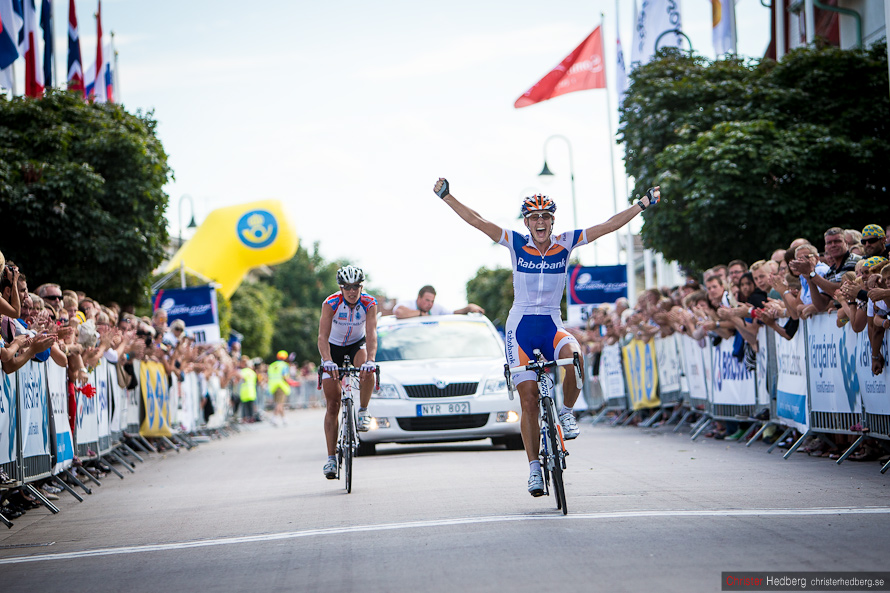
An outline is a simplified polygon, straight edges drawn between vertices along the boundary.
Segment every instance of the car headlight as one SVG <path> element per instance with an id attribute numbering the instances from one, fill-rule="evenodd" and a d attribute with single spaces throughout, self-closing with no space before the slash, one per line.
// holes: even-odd
<path id="1" fill-rule="evenodd" d="M 507 391 L 507 384 L 505 378 L 499 378 L 495 379 L 490 379 L 486 381 L 484 385 L 483 394 L 495 393 L 499 393 Z"/>
<path id="2" fill-rule="evenodd" d="M 387 399 L 399 399 L 400 397 L 398 390 L 394 384 L 380 384 L 378 391 L 372 392 L 372 398 Z"/>

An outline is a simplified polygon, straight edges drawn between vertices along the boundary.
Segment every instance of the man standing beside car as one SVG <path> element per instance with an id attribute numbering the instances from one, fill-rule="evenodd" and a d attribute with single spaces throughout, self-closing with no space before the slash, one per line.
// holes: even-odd
<path id="1" fill-rule="evenodd" d="M 421 288 L 415 301 L 401 301 L 397 303 L 393 310 L 393 314 L 399 319 L 423 316 L 476 313 L 485 313 L 484 309 L 478 305 L 471 303 L 460 309 L 452 311 L 441 305 L 435 303 L 436 293 L 435 289 L 430 285 L 426 285 Z"/>

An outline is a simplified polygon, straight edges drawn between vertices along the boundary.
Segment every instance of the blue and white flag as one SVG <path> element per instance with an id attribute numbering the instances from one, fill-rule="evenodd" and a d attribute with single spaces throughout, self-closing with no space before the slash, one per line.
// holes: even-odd
<path id="1" fill-rule="evenodd" d="M 682 35 L 670 31 L 682 31 L 682 23 L 679 0 L 642 0 L 635 19 L 634 28 L 633 44 L 631 50 L 631 68 L 648 63 L 658 49 L 669 47 L 682 47 L 685 41 Z"/>
<path id="2" fill-rule="evenodd" d="M 734 0 L 711 0 L 712 4 L 712 16 L 713 28 L 712 35 L 714 48 L 717 56 L 728 53 L 736 54 L 735 31 L 735 11 Z"/>
<path id="3" fill-rule="evenodd" d="M 0 0 L 0 88 L 13 89 L 13 82 L 12 65 L 21 55 L 19 48 L 24 22 L 23 8 L 21 0 Z"/>
<path id="4" fill-rule="evenodd" d="M 53 13 L 52 0 L 42 0 L 40 26 L 42 30 L 44 44 L 43 65 L 43 70 L 44 86 L 48 88 L 53 86 L 53 76 L 52 69 L 54 54 L 53 29 Z"/>

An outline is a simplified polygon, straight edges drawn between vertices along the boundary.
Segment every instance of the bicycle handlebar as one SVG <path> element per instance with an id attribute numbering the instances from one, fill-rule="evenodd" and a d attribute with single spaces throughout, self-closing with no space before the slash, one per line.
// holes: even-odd
<path id="1" fill-rule="evenodd" d="M 346 359 L 346 366 L 336 368 L 339 375 L 350 375 L 354 376 L 361 373 L 360 367 L 354 367 L 349 361 L 347 356 Z M 375 365 L 375 386 L 374 391 L 379 391 L 380 385 L 380 369 L 379 365 Z M 322 375 L 327 371 L 322 367 L 318 367 L 318 376 L 317 389 L 321 389 L 322 383 Z"/>
<path id="2" fill-rule="evenodd" d="M 511 367 L 509 372 L 534 371 L 541 369 L 547 369 L 556 366 L 566 366 L 574 364 L 574 358 L 565 358 L 554 361 L 545 361 L 541 362 L 537 361 L 531 362 L 525 365 L 516 367 Z"/>

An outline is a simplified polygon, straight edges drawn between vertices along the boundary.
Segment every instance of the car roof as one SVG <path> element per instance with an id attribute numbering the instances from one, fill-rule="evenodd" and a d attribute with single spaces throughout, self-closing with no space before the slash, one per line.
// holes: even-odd
<path id="1" fill-rule="evenodd" d="M 488 318 L 480 314 L 468 314 L 452 315 L 441 315 L 398 319 L 393 315 L 388 315 L 379 317 L 377 323 L 378 327 L 385 326 L 421 324 L 435 322 L 467 321 L 486 324 L 490 326 L 494 329 Z"/>

